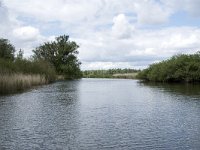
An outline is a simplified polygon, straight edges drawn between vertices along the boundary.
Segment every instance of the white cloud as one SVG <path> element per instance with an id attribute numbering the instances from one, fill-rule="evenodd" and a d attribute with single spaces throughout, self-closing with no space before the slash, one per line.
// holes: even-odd
<path id="1" fill-rule="evenodd" d="M 13 33 L 14 37 L 20 39 L 18 40 L 27 41 L 34 41 L 38 40 L 38 39 L 40 35 L 39 29 L 36 28 L 31 26 L 22 26 L 24 27 L 20 27 L 13 30 Z"/>
<path id="2" fill-rule="evenodd" d="M 133 25 L 132 28 L 128 21 L 125 15 L 123 14 L 119 14 L 118 16 L 114 17 L 113 22 L 114 23 L 112 27 L 112 31 L 113 35 L 117 37 L 118 38 L 129 38 L 131 35 L 132 29 L 133 31 Z"/>
<path id="3" fill-rule="evenodd" d="M 5 6 L 4 7 L 1 1 L 0 2 L 0 12 L 1 24 L 2 24 L 8 21 L 8 14 L 7 10 Z"/>
<path id="4" fill-rule="evenodd" d="M 37 46 L 44 41 L 45 41 L 49 38 L 41 35 L 39 29 L 29 25 L 30 26 L 24 26 L 22 22 L 18 20 L 17 19 L 16 14 L 12 14 L 12 13 L 5 4 L 5 1 L 1 2 L 0 0 L 0 20 L 1 18 L 0 25 L 0 38 L 5 38 L 10 40 L 11 44 L 12 44 L 15 46 L 16 50 L 23 49 L 26 57 L 28 57 L 33 54 L 32 53 L 33 48 Z"/>
<path id="5" fill-rule="evenodd" d="M 74 0 L 73 1 L 69 0 L 49 0 L 48 2 L 39 0 L 28 0 L 30 1 L 24 0 L 15 0 L 17 1 L 10 0 L 6 0 L 6 3 L 10 9 L 11 9 L 15 12 L 19 13 L 21 15 L 34 17 L 38 19 L 40 19 L 40 21 L 56 21 L 54 20 L 64 21 L 69 23 L 73 23 L 75 21 L 87 19 L 94 16 L 93 15 L 99 8 L 97 7 L 103 3 L 99 0 L 95 1 L 91 0 L 84 0 L 80 1 Z"/>
<path id="6" fill-rule="evenodd" d="M 199 7 L 200 5 L 200 1 L 198 0 L 161 0 L 162 2 L 165 6 L 165 7 L 170 9 L 174 11 L 172 12 L 181 11 L 179 10 L 184 11 L 185 11 L 191 15 L 191 16 L 196 17 L 200 17 L 200 11 Z"/>
<path id="7" fill-rule="evenodd" d="M 137 30 L 137 32 L 134 32 L 134 36 L 130 38 L 122 40 L 116 39 L 111 36 L 106 36 L 109 34 L 107 33 L 98 34 L 93 37 L 100 37 L 98 38 L 94 38 L 82 40 L 78 39 L 74 39 L 79 42 L 81 46 L 80 51 L 80 59 L 86 64 L 93 64 L 91 65 L 84 65 L 83 69 L 87 67 L 90 68 L 94 68 L 95 64 L 98 68 L 102 62 L 106 66 L 113 67 L 117 65 L 120 66 L 119 62 L 125 66 L 126 63 L 133 65 L 136 69 L 140 66 L 146 66 L 153 62 L 162 60 L 170 57 L 175 54 L 182 53 L 195 53 L 200 47 L 200 28 L 186 27 L 179 28 L 175 27 L 170 28 L 153 30 Z M 147 63 L 141 65 L 141 62 Z M 116 64 L 113 66 L 111 65 Z"/>
<path id="8" fill-rule="evenodd" d="M 8 10 L 6 6 L 0 1 L 0 37 L 8 38 L 11 37 L 12 32 L 13 28 L 14 28 L 19 25 L 18 24 L 18 23 L 13 16 L 10 15 Z"/>
<path id="9" fill-rule="evenodd" d="M 136 3 L 134 3 L 134 11 L 136 12 L 138 20 L 138 23 L 143 24 L 161 24 L 167 22 L 170 15 L 171 11 L 170 9 L 162 5 L 154 0 L 141 0 Z"/>
<path id="10" fill-rule="evenodd" d="M 90 63 L 86 62 L 84 64 L 83 62 L 82 69 L 85 70 L 89 68 L 91 70 L 99 69 L 103 69 L 118 68 L 131 68 L 134 66 L 132 65 L 128 62 L 94 62 Z"/>

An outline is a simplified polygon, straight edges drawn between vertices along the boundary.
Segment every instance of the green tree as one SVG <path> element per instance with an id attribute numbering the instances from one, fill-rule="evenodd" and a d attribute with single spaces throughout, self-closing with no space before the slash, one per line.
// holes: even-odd
<path id="1" fill-rule="evenodd" d="M 10 43 L 7 39 L 0 38 L 0 58 L 12 60 L 13 62 L 14 59 L 15 47 L 11 44 Z"/>
<path id="2" fill-rule="evenodd" d="M 17 52 L 16 60 L 22 60 L 23 58 L 24 51 L 20 49 L 18 53 Z"/>
<path id="3" fill-rule="evenodd" d="M 58 74 L 62 74 L 65 75 L 66 78 L 79 78 L 81 75 L 80 64 L 81 64 L 77 58 L 78 50 L 76 50 L 80 47 L 73 41 L 69 41 L 69 36 L 63 35 L 62 36 L 56 37 L 56 40 L 52 42 L 46 42 L 42 45 L 41 45 L 34 50 L 33 49 L 35 59 L 43 59 L 53 64 Z"/>

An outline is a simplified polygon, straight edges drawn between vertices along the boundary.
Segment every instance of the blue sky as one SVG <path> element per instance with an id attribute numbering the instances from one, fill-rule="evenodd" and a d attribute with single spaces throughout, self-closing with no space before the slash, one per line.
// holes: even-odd
<path id="1" fill-rule="evenodd" d="M 65 34 L 69 35 L 71 40 L 76 41 L 80 46 L 79 50 L 80 54 L 78 56 L 82 63 L 82 69 L 97 69 L 122 68 L 146 68 L 149 64 L 166 59 L 176 54 L 185 53 L 194 53 L 200 49 L 200 0 L 113 0 L 50 0 L 46 1 L 38 0 L 0 0 L 0 37 L 7 38 L 15 45 L 17 49 L 23 49 L 26 57 L 32 56 L 32 50 L 40 44 L 46 41 L 51 41 L 57 36 Z"/>

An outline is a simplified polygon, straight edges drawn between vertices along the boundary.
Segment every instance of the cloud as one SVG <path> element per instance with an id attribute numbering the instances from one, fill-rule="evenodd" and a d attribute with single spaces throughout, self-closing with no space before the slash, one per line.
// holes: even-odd
<path id="1" fill-rule="evenodd" d="M 1 1 L 0 2 L 0 12 L 1 24 L 7 22 L 8 20 L 8 14 L 7 10 L 5 6 L 4 7 Z"/>
<path id="2" fill-rule="evenodd" d="M 41 43 L 49 39 L 48 38 L 41 35 L 39 29 L 29 25 L 30 26 L 24 26 L 22 22 L 18 20 L 17 21 L 16 15 L 11 13 L 7 6 L 1 0 L 0 3 L 0 20 L 1 18 L 0 25 L 0 38 L 4 38 L 9 39 L 11 43 L 15 46 L 16 50 L 23 49 L 26 57 L 28 57 L 33 54 L 32 53 L 33 48 L 37 46 Z"/>
<path id="3" fill-rule="evenodd" d="M 100 66 L 101 63 L 106 64 L 115 64 L 115 65 L 119 64 L 118 62 L 125 64 L 129 63 L 133 65 L 137 68 L 141 66 L 141 62 L 146 62 L 146 63 L 143 67 L 148 65 L 148 64 L 166 59 L 176 54 L 181 53 L 195 53 L 200 47 L 200 29 L 193 27 L 170 27 L 165 29 L 159 30 L 161 29 L 153 30 L 137 30 L 131 38 L 121 40 L 111 37 L 113 36 L 107 36 L 108 33 L 96 34 L 98 35 L 94 36 L 99 38 L 85 39 L 86 40 L 78 39 L 74 39 L 79 42 L 81 46 L 80 51 L 80 59 L 87 64 L 90 63 L 94 65 Z M 87 65 L 89 69 L 91 65 Z"/>
<path id="4" fill-rule="evenodd" d="M 98 23 L 110 23 L 110 19 L 117 14 L 135 13 L 134 17 L 137 16 L 139 23 L 149 23 L 153 24 L 162 23 L 167 21 L 170 14 L 169 10 L 163 5 L 154 0 L 134 0 L 136 1 L 129 0 L 125 0 L 122 2 L 118 0 L 83 0 L 79 1 L 75 0 L 49 0 L 47 4 L 45 1 L 37 0 L 28 0 L 30 1 L 22 0 L 6 0 L 6 4 L 8 5 L 9 9 L 16 13 L 20 15 L 31 17 L 44 22 L 55 21 L 59 21 L 64 22 L 70 24 L 76 24 L 76 22 L 83 21 L 85 22 L 93 20 L 94 24 Z"/>
<path id="5" fill-rule="evenodd" d="M 117 37 L 118 38 L 129 38 L 131 35 L 132 29 L 133 31 L 133 25 L 132 28 L 128 21 L 125 15 L 124 14 L 120 14 L 118 15 L 115 17 L 114 16 L 113 23 L 114 23 L 112 27 L 112 31 L 113 35 Z"/>
<path id="6" fill-rule="evenodd" d="M 39 29 L 36 28 L 31 26 L 22 26 L 24 27 L 20 27 L 13 30 L 13 35 L 20 40 L 25 41 L 34 41 L 38 39 L 40 35 Z"/>
<path id="7" fill-rule="evenodd" d="M 9 8 L 21 15 L 26 16 L 33 17 L 38 19 L 41 21 L 56 21 L 54 20 L 64 21 L 69 23 L 73 23 L 74 21 L 83 20 L 93 16 L 94 13 L 99 10 L 98 6 L 102 4 L 100 0 L 95 1 L 91 0 L 84 0 L 80 1 L 74 0 L 75 1 L 67 0 L 56 0 L 58 1 L 53 0 L 49 0 L 48 3 L 44 1 L 36 0 L 28 0 L 30 1 L 22 0 L 18 1 L 20 0 L 15 1 L 11 0 L 7 0 L 6 3 L 7 3 Z"/>
<path id="8" fill-rule="evenodd" d="M 171 13 L 171 10 L 166 7 L 160 3 L 159 3 L 154 0 L 142 0 L 140 1 L 136 1 L 138 2 L 134 3 L 134 11 L 135 11 L 137 15 L 138 23 L 143 24 L 162 24 L 167 22 Z"/>
<path id="9" fill-rule="evenodd" d="M 13 28 L 15 28 L 18 24 L 18 23 L 13 17 L 12 15 L 11 17 L 7 8 L 1 0 L 0 2 L 0 37 L 2 37 L 7 38 L 11 36 Z"/>
<path id="10" fill-rule="evenodd" d="M 51 41 L 53 40 L 55 36 L 52 36 L 46 37 L 42 35 L 41 34 L 38 28 L 36 28 L 32 26 L 20 26 L 16 28 L 14 28 L 12 34 L 13 40 L 12 40 L 17 50 L 22 49 L 24 50 L 24 56 L 26 57 L 30 57 L 32 55 L 32 51 L 34 48 L 47 41 Z"/>
<path id="11" fill-rule="evenodd" d="M 171 11 L 173 11 L 175 13 L 179 11 L 185 11 L 190 15 L 194 17 L 200 17 L 200 11 L 199 7 L 200 5 L 200 1 L 198 0 L 161 0 L 161 1 L 165 7 L 171 9 Z"/>
<path id="12" fill-rule="evenodd" d="M 89 68 L 91 70 L 99 69 L 103 69 L 118 68 L 132 68 L 132 65 L 130 63 L 126 62 L 127 63 L 121 62 L 94 62 L 90 63 L 86 62 L 80 67 L 84 70 L 85 70 Z"/>
<path id="13" fill-rule="evenodd" d="M 184 0 L 186 1 L 185 4 L 185 9 L 192 15 L 196 17 L 200 17 L 200 11 L 199 7 L 200 5 L 200 1 L 198 0 Z"/>

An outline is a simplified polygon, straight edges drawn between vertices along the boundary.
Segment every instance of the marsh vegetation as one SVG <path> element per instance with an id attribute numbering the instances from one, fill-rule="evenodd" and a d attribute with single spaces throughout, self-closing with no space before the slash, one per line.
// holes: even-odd
<path id="1" fill-rule="evenodd" d="M 54 81 L 56 77 L 56 73 L 54 67 L 50 64 L 47 62 L 41 60 L 39 61 L 28 60 L 23 58 L 23 59 L 16 58 L 14 61 L 3 59 L 1 57 L 0 62 L 0 94 L 6 94 L 19 92 L 30 88 L 34 86 L 45 84 L 49 83 Z"/>
<path id="2" fill-rule="evenodd" d="M 146 81 L 161 82 L 200 82 L 200 52 L 198 52 L 194 54 L 184 54 L 176 55 L 167 60 L 165 60 L 161 62 L 150 65 L 147 69 L 145 69 L 138 74 L 137 76 L 138 78 Z"/>

